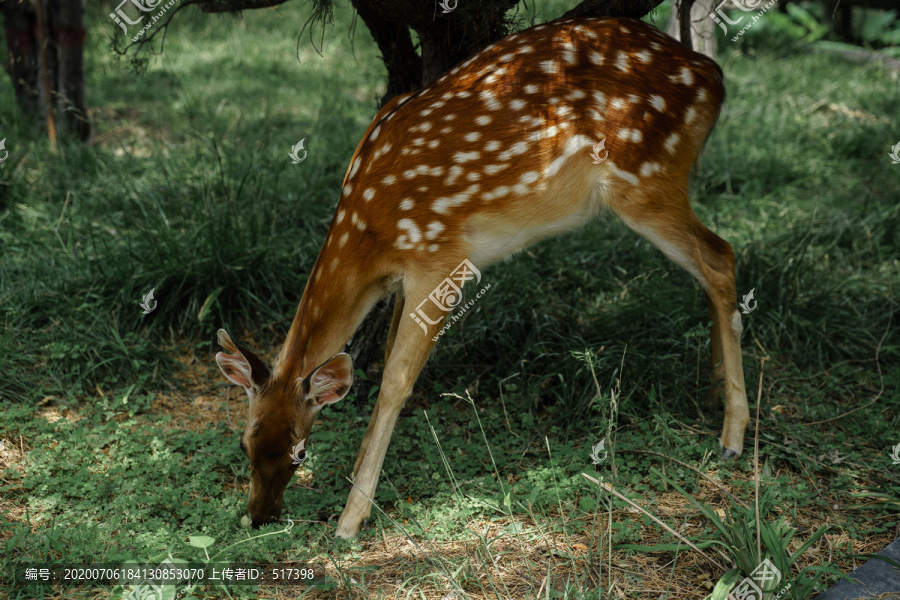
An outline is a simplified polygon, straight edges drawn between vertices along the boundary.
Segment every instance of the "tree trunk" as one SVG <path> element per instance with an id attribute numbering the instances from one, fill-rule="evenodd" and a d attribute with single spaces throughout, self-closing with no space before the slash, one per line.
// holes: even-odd
<path id="1" fill-rule="evenodd" d="M 716 28 L 715 21 L 708 16 L 714 11 L 716 4 L 715 0 L 694 0 L 690 13 L 691 37 L 693 49 L 714 59 L 717 51 Z M 680 16 L 682 0 L 673 0 L 673 6 L 666 32 L 676 39 L 682 40 Z"/>
<path id="2" fill-rule="evenodd" d="M 354 6 L 378 45 L 388 72 L 388 79 L 385 92 L 380 101 L 380 106 L 384 106 L 393 96 L 416 90 L 422 83 L 422 66 L 420 58 L 416 52 L 408 28 L 400 22 L 388 20 L 371 8 L 365 0 L 351 0 Z"/>
<path id="3" fill-rule="evenodd" d="M 85 38 L 84 17 L 85 5 L 83 0 L 50 0 L 50 29 L 52 41 L 56 51 L 56 77 L 57 107 L 66 131 L 73 133 L 83 142 L 89 138 L 91 129 L 86 106 L 84 79 L 84 42 Z"/>
<path id="4" fill-rule="evenodd" d="M 26 0 L 0 0 L 0 12 L 4 21 L 8 58 L 5 68 L 12 81 L 17 105 L 24 114 L 31 117 L 35 126 L 42 122 L 50 129 L 52 139 L 55 123 L 53 111 L 59 116 L 65 131 L 73 133 L 84 142 L 90 136 L 90 124 L 87 117 L 84 78 L 84 43 L 85 35 L 84 20 L 85 0 L 40 0 L 43 18 L 40 29 L 35 4 Z M 41 37 L 47 45 L 43 50 L 43 59 L 47 71 L 46 76 L 42 72 Z"/>
<path id="5" fill-rule="evenodd" d="M 38 46 L 35 34 L 36 26 L 36 15 L 31 2 L 20 2 L 8 0 L 0 2 L 0 12 L 3 16 L 8 57 L 5 69 L 12 80 L 16 102 L 23 113 L 37 121 L 39 105 L 38 90 L 38 80 L 39 66 L 37 50 Z"/>

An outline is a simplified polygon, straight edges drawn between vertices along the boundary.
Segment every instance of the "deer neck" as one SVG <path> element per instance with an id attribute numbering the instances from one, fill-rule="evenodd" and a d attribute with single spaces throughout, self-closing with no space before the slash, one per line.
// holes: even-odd
<path id="1" fill-rule="evenodd" d="M 379 278 L 346 255 L 340 255 L 329 234 L 324 247 L 312 270 L 291 326 L 284 342 L 275 372 L 277 378 L 289 381 L 306 376 L 318 366 L 341 351 L 367 314 L 379 299 L 385 295 L 386 291 Z"/>

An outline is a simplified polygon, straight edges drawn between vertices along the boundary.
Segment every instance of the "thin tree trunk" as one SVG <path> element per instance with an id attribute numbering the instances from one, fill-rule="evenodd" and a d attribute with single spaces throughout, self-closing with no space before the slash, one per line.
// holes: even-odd
<path id="1" fill-rule="evenodd" d="M 38 84 L 40 104 L 45 114 L 51 153 L 57 154 L 57 136 L 52 97 L 54 89 L 52 72 L 53 68 L 51 64 L 52 59 L 48 48 L 49 40 L 46 5 L 44 0 L 36 0 L 35 5 L 36 12 L 39 65 L 40 75 L 38 79 Z"/>
<path id="2" fill-rule="evenodd" d="M 709 16 L 714 10 L 717 4 L 715 0 L 694 0 L 690 13 L 690 26 L 691 40 L 693 49 L 714 59 L 717 51 L 716 26 L 715 21 Z M 674 38 L 682 40 L 682 24 L 679 18 L 681 10 L 681 0 L 673 0 L 673 7 L 667 28 L 667 33 Z"/>
<path id="3" fill-rule="evenodd" d="M 85 0 L 51 0 L 51 34 L 57 50 L 57 68 L 56 89 L 58 93 L 57 106 L 67 131 L 76 134 L 80 140 L 85 141 L 89 138 L 91 129 L 87 110 L 85 94 L 84 47 L 85 35 L 84 20 Z"/>
<path id="4" fill-rule="evenodd" d="M 5 67 L 12 81 L 16 102 L 23 113 L 37 120 L 39 107 L 38 88 L 38 77 L 39 69 L 37 40 L 35 35 L 36 27 L 36 15 L 31 2 L 20 2 L 7 0 L 0 3 L 0 12 L 3 16 L 8 57 Z"/>

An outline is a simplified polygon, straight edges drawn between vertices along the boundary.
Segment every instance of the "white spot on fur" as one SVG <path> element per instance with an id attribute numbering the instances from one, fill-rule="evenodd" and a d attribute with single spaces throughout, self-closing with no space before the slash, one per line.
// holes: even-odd
<path id="1" fill-rule="evenodd" d="M 456 152 L 453 158 L 455 162 L 459 163 L 463 163 L 479 159 L 480 157 L 480 152 L 476 151 L 469 152 Z"/>
<path id="2" fill-rule="evenodd" d="M 431 209 L 438 213 L 445 214 L 451 208 L 453 208 L 467 201 L 475 193 L 481 188 L 477 182 L 465 190 L 452 196 L 439 198 L 434 201 Z"/>
<path id="3" fill-rule="evenodd" d="M 661 96 L 657 95 L 650 95 L 650 101 L 651 105 L 659 112 L 663 112 L 665 108 L 665 100 Z"/>
<path id="4" fill-rule="evenodd" d="M 463 173 L 464 169 L 457 165 L 455 165 L 449 168 L 448 177 L 445 179 L 444 184 L 449 186 L 454 184 L 457 178 Z"/>
<path id="5" fill-rule="evenodd" d="M 692 106 L 686 110 L 685 117 L 685 124 L 692 124 L 696 117 L 696 109 Z"/>
<path id="6" fill-rule="evenodd" d="M 502 170 L 508 167 L 510 165 L 507 163 L 501 163 L 499 164 L 487 165 L 484 169 L 485 174 L 489 175 L 493 175 Z"/>
<path id="7" fill-rule="evenodd" d="M 559 66 L 557 62 L 550 60 L 542 61 L 540 64 L 541 69 L 546 73 L 551 74 L 555 74 L 559 73 Z"/>
<path id="8" fill-rule="evenodd" d="M 411 249 L 422 239 L 421 232 L 417 225 L 410 219 L 404 218 L 397 222 L 398 228 L 404 232 L 399 235 L 395 243 L 395 247 L 402 250 Z"/>
<path id="9" fill-rule="evenodd" d="M 643 63 L 646 64 L 651 61 L 651 54 L 646 51 L 635 52 L 634 56 Z"/>
<path id="10" fill-rule="evenodd" d="M 374 197 L 375 193 L 375 189 L 373 188 L 367 188 L 363 193 L 363 199 L 368 202 L 369 201 Z"/>
<path id="11" fill-rule="evenodd" d="M 481 133 L 479 132 L 471 132 L 464 135 L 464 140 L 468 142 L 474 142 L 481 138 Z"/>
<path id="12" fill-rule="evenodd" d="M 601 54 L 594 50 L 589 52 L 588 57 L 591 62 L 596 65 L 600 65 L 604 62 L 604 58 Z"/>
<path id="13" fill-rule="evenodd" d="M 493 110 L 497 110 L 501 108 L 501 104 L 493 92 L 489 91 L 483 91 L 479 94 L 488 109 Z"/>
<path id="14" fill-rule="evenodd" d="M 673 133 L 665 140 L 664 145 L 670 153 L 675 153 L 676 146 L 680 139 L 680 135 L 677 133 Z"/>
<path id="15" fill-rule="evenodd" d="M 429 224 L 425 233 L 425 239 L 430 240 L 434 240 L 445 228 L 443 224 L 439 222 L 435 221 Z"/>
<path id="16" fill-rule="evenodd" d="M 622 170 L 617 167 L 613 161 L 607 160 L 604 164 L 608 167 L 613 174 L 621 179 L 622 179 L 635 186 L 637 186 L 640 180 L 633 174 Z"/>
<path id="17" fill-rule="evenodd" d="M 530 85 L 526 85 L 524 89 L 527 94 L 533 94 L 538 92 L 539 88 L 538 86 L 533 84 L 528 84 Z"/>
<path id="18" fill-rule="evenodd" d="M 343 233 L 339 241 L 339 246 L 342 247 L 345 245 L 349 238 L 349 232 L 344 232 L 346 233 Z"/>
<path id="19" fill-rule="evenodd" d="M 382 181 L 383 186 L 384 185 L 391 185 L 395 183 L 397 179 L 394 175 L 390 175 L 385 177 Z"/>
<path id="20" fill-rule="evenodd" d="M 526 105 L 525 101 L 524 101 L 520 99 L 515 99 L 510 102 L 510 108 L 514 110 L 521 110 Z"/>
<path id="21" fill-rule="evenodd" d="M 484 147 L 485 151 L 492 152 L 498 150 L 501 146 L 501 142 L 493 140 L 486 143 Z"/>
<path id="22" fill-rule="evenodd" d="M 618 135 L 619 139 L 629 140 L 636 143 L 642 141 L 642 132 L 637 129 L 622 128 L 624 129 L 619 130 Z"/>
<path id="23" fill-rule="evenodd" d="M 483 126 L 488 125 L 491 121 L 492 120 L 490 116 L 484 115 L 479 115 L 475 120 L 477 124 Z"/>
<path id="24" fill-rule="evenodd" d="M 401 201 L 400 205 L 399 205 L 401 210 L 410 210 L 412 209 L 414 205 L 413 200 L 409 198 L 405 198 L 405 199 Z"/>
<path id="25" fill-rule="evenodd" d="M 613 98 L 609 103 L 612 108 L 620 110 L 626 108 L 627 104 L 625 100 L 621 98 Z"/>
<path id="26" fill-rule="evenodd" d="M 646 177 L 654 173 L 659 171 L 661 167 L 658 163 L 647 162 L 642 165 L 640 170 L 640 174 L 642 177 Z"/>
<path id="27" fill-rule="evenodd" d="M 343 220 L 345 216 L 346 212 L 344 209 L 342 209 L 338 211 L 337 215 L 336 224 L 340 224 Z"/>
<path id="28" fill-rule="evenodd" d="M 357 156 L 352 165 L 349 177 L 351 178 L 355 175 L 358 170 L 361 163 L 361 157 Z"/>
<path id="29" fill-rule="evenodd" d="M 619 52 L 616 61 L 615 66 L 620 70 L 624 72 L 629 72 L 630 68 L 628 62 L 628 55 L 623 52 Z"/>
<path id="30" fill-rule="evenodd" d="M 527 143 L 520 141 L 514 144 L 506 151 L 498 155 L 498 159 L 504 161 L 509 160 L 510 157 L 519 155 L 525 153 L 527 149 Z"/>
<path id="31" fill-rule="evenodd" d="M 539 174 L 535 171 L 528 171 L 530 172 L 523 173 L 520 177 L 520 181 L 525 184 L 531 184 L 535 182 L 539 179 Z"/>

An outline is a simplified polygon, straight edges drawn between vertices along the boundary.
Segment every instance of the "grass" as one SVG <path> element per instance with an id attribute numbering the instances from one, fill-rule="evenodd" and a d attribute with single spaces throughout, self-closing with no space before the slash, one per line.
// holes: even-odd
<path id="1" fill-rule="evenodd" d="M 121 596 L 122 587 L 43 589 L 10 584 L 13 560 L 85 563 L 208 559 L 313 565 L 320 579 L 314 588 L 229 587 L 232 597 L 462 598 L 705 597 L 731 559 L 701 543 L 728 538 L 669 482 L 717 512 L 737 501 L 753 506 L 753 452 L 729 464 L 716 459 L 722 408 L 701 401 L 708 387 L 707 312 L 697 283 L 614 219 L 538 246 L 483 273 L 492 289 L 443 337 L 406 406 L 390 447 L 370 527 L 351 544 L 330 537 L 350 486 L 346 480 L 371 409 L 371 399 L 350 398 L 324 411 L 313 433 L 315 448 L 285 495 L 286 515 L 295 521 L 246 532 L 238 522 L 246 504 L 248 468 L 238 448 L 246 401 L 214 368 L 215 330 L 224 326 L 271 359 L 283 338 L 333 212 L 344 170 L 382 92 L 384 69 L 363 26 L 350 45 L 348 7 L 338 9 L 321 57 L 296 35 L 309 13 L 300 2 L 271 11 L 251 11 L 239 19 L 182 12 L 167 36 L 165 51 L 137 76 L 107 48 L 111 29 L 105 10 L 89 7 L 87 69 L 95 137 L 90 145 L 63 143 L 55 157 L 15 110 L 9 93 L 0 97 L 0 128 L 10 155 L 0 167 L 0 421 L 0 569 L 10 598 Z M 759 476 L 772 504 L 761 517 L 780 531 L 786 522 L 801 531 L 786 546 L 793 552 L 825 522 L 832 527 L 794 562 L 796 570 L 833 563 L 846 573 L 899 534 L 900 470 L 887 453 L 900 442 L 900 340 L 897 324 L 900 170 L 886 155 L 900 133 L 897 83 L 877 65 L 850 64 L 835 56 L 808 53 L 762 19 L 736 44 L 721 39 L 729 99 L 692 183 L 695 211 L 737 251 L 739 293 L 754 289 L 759 308 L 744 317 L 743 346 L 748 393 L 753 403 L 763 357 Z M 622 499 L 585 479 L 584 472 L 608 485 L 709 553 L 702 556 Z M 287 152 L 303 137 L 309 152 L 305 162 L 292 166 Z M 159 307 L 144 316 L 137 303 L 153 287 Z M 225 597 L 224 589 L 206 585 L 193 591 L 195 597 Z M 609 458 L 595 466 L 591 449 L 602 439 Z M 563 12 L 548 3 L 540 20 Z"/>

